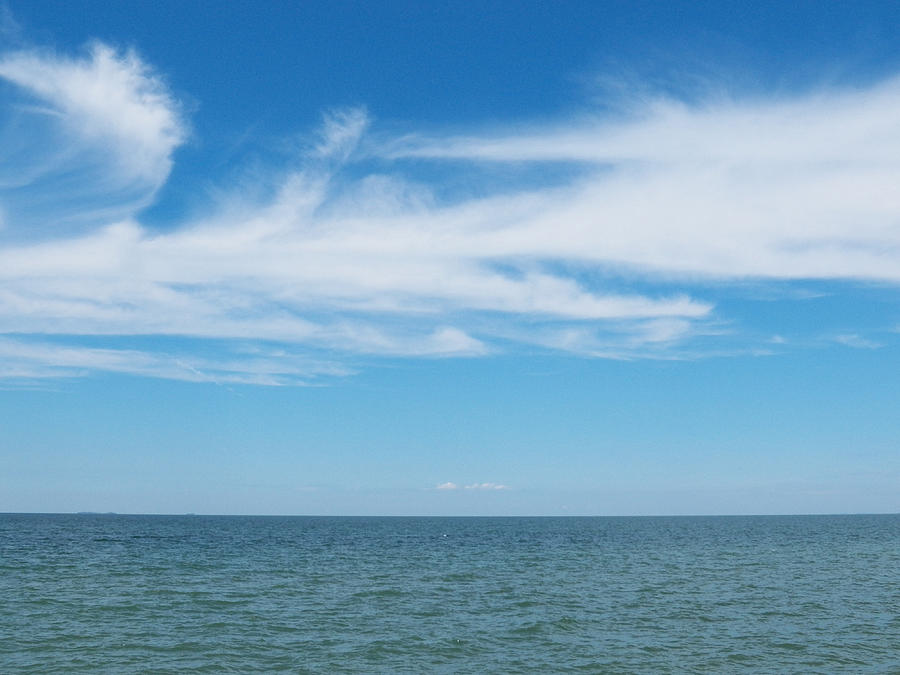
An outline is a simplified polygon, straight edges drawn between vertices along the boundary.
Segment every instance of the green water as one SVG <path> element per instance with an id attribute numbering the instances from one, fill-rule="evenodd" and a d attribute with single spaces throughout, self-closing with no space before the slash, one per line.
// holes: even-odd
<path id="1" fill-rule="evenodd" d="M 503 673 L 590 672 L 900 673 L 900 516 L 673 517 L 667 518 L 293 518 L 67 515 L 1 515 L 0 528 L 0 672 L 68 673 L 87 672 Z"/>

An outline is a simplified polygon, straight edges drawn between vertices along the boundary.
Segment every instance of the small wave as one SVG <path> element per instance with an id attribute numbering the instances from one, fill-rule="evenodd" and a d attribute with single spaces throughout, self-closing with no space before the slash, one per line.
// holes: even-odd
<path id="1" fill-rule="evenodd" d="M 460 572 L 458 573 L 453 573 L 442 576 L 441 580 L 445 582 L 462 582 L 475 581 L 479 578 L 474 572 Z"/>
<path id="2" fill-rule="evenodd" d="M 353 594 L 353 598 L 386 598 L 401 597 L 408 594 L 408 593 L 400 589 L 394 588 L 384 588 L 382 589 L 371 589 L 357 592 Z"/>

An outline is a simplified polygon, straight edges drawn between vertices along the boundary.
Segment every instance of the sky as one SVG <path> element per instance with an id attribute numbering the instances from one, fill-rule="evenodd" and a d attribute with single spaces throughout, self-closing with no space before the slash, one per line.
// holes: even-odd
<path id="1" fill-rule="evenodd" d="M 6 0 L 0 4 L 0 511 L 340 515 L 653 515 L 899 512 L 900 493 L 900 5 L 888 2 L 491 2 L 479 7 L 459 2 L 133 2 Z"/>

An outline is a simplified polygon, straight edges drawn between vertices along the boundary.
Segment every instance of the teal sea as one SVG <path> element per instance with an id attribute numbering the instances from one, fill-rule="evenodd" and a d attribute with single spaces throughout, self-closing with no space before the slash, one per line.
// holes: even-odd
<path id="1" fill-rule="evenodd" d="M 900 673 L 900 515 L 741 517 L 529 518 L 424 518 L 245 517 L 0 514 L 0 673 L 290 672 L 295 673 L 731 673 Z"/>

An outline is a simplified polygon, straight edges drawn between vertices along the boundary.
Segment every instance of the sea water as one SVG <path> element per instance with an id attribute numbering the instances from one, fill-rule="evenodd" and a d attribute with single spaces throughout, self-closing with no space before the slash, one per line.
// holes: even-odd
<path id="1" fill-rule="evenodd" d="M 68 673 L 221 672 L 367 673 L 551 673 L 555 672 L 674 673 L 900 673 L 900 516 L 668 517 L 604 518 L 436 518 L 235 517 L 11 514 L 0 516 L 0 672 Z"/>

